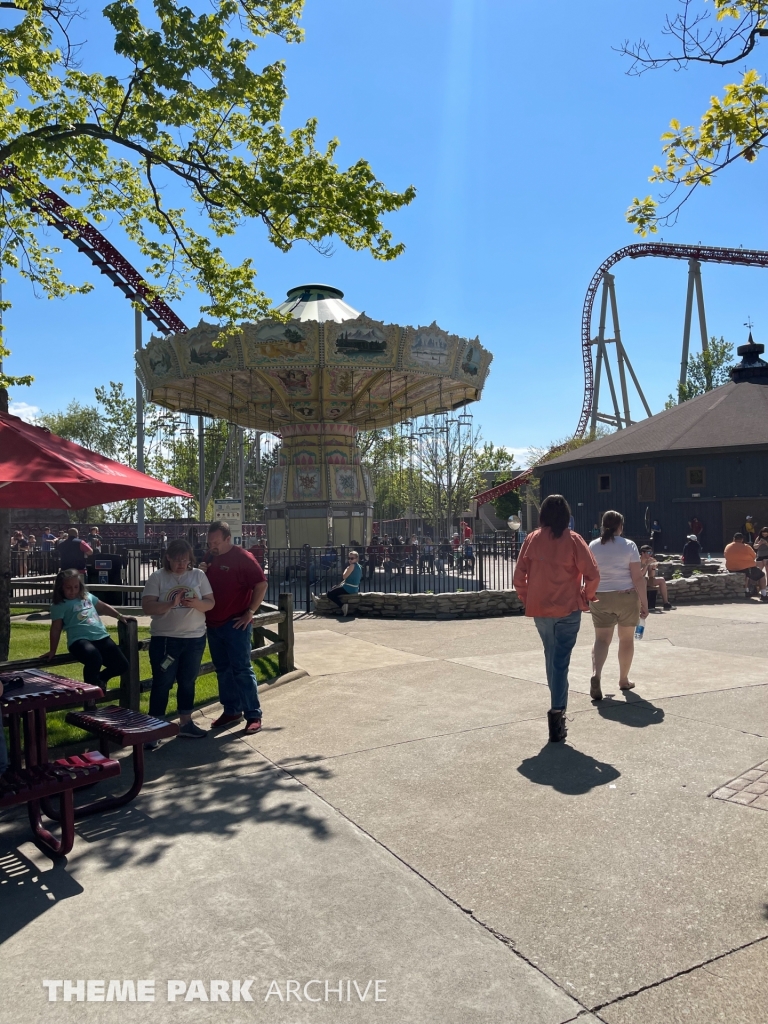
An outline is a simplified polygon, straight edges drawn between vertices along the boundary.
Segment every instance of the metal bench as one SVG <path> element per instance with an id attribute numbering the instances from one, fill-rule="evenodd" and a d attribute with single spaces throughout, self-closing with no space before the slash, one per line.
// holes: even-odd
<path id="1" fill-rule="evenodd" d="M 143 786 L 145 770 L 144 744 L 177 735 L 180 729 L 177 724 L 114 705 L 80 712 L 67 713 L 66 721 L 99 737 L 101 755 L 108 757 L 110 742 L 120 748 L 133 747 L 133 782 L 129 789 L 123 794 L 94 801 L 74 809 L 75 819 L 122 806 L 135 798 Z"/>
<path id="2" fill-rule="evenodd" d="M 0 808 L 12 807 L 23 803 L 27 803 L 30 824 L 40 845 L 55 855 L 62 856 L 70 852 L 74 842 L 74 814 L 73 790 L 120 774 L 120 763 L 97 752 L 88 752 L 83 754 L 62 758 L 53 762 L 22 768 L 7 770 L 0 778 Z M 48 807 L 54 795 L 60 797 L 60 807 L 52 817 L 61 823 L 61 839 L 57 840 L 42 824 L 41 806 Z"/>

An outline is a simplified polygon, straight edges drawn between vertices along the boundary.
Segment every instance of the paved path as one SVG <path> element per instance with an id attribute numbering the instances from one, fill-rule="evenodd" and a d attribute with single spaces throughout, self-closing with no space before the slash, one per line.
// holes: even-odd
<path id="1" fill-rule="evenodd" d="M 436 623 L 305 618 L 297 621 L 297 660 L 311 675 L 265 695 L 265 728 L 257 738 L 215 734 L 199 742 L 168 741 L 151 757 L 151 782 L 131 809 L 84 822 L 67 863 L 52 865 L 31 846 L 23 818 L 0 818 L 0 1021 L 206 1021 L 214 1016 L 225 1022 L 374 1021 L 384 1024 L 595 1024 L 764 1024 L 768 1017 L 768 811 L 760 809 L 760 766 L 768 762 L 768 677 L 764 674 L 768 605 L 731 604 L 686 608 L 652 616 L 633 669 L 637 687 L 626 699 L 617 692 L 615 651 L 604 676 L 605 701 L 595 707 L 588 698 L 590 623 L 586 621 L 574 655 L 568 744 L 547 745 L 542 653 L 532 622 L 519 618 Z M 155 979 L 155 1003 L 48 1003 L 42 979 Z M 253 1002 L 167 1002 L 166 981 L 252 980 Z M 380 1002 L 356 994 L 378 978 Z"/>

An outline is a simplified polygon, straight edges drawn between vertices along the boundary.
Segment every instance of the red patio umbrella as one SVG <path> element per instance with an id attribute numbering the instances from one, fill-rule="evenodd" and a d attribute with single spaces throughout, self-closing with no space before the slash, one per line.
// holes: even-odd
<path id="1" fill-rule="evenodd" d="M 0 413 L 0 508 L 67 508 L 80 509 L 93 505 L 139 497 L 193 497 L 187 493 L 52 434 L 47 428 L 34 426 L 12 415 Z"/>

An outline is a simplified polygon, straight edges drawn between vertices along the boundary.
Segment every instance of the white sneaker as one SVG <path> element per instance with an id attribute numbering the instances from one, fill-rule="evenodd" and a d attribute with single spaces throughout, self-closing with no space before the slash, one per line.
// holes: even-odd
<path id="1" fill-rule="evenodd" d="M 347 618 L 349 606 L 347 602 L 342 605 L 342 615 Z"/>

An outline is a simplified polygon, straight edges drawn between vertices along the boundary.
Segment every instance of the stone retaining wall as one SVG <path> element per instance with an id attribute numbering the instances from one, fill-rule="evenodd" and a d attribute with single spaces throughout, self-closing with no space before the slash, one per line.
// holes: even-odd
<path id="1" fill-rule="evenodd" d="M 715 575 L 720 573 L 724 564 L 722 560 L 704 561 L 701 565 L 685 565 L 680 561 L 658 562 L 657 575 L 661 576 L 669 581 L 674 573 L 679 572 L 685 577 L 689 577 L 695 572 L 701 572 L 710 575 Z"/>
<path id="2" fill-rule="evenodd" d="M 514 590 L 497 591 L 486 590 L 438 594 L 366 593 L 349 595 L 349 614 L 396 618 L 443 619 L 484 617 L 517 614 L 522 614 L 523 606 Z M 319 614 L 333 614 L 337 612 L 336 604 L 321 596 L 315 603 L 315 612 Z"/>
<path id="3" fill-rule="evenodd" d="M 355 615 L 395 618 L 441 619 L 488 617 L 523 613 L 523 606 L 514 590 L 486 591 L 438 594 L 366 593 L 349 595 L 349 613 Z M 716 575 L 703 574 L 667 581 L 668 590 L 672 603 L 717 602 L 743 598 L 744 593 L 744 577 L 738 573 L 720 573 Z M 337 613 L 336 605 L 323 596 L 316 599 L 314 609 L 317 614 L 332 615 Z"/>
<path id="4" fill-rule="evenodd" d="M 680 604 L 707 601 L 714 602 L 731 600 L 744 597 L 745 582 L 744 577 L 741 573 L 719 573 L 715 575 L 703 574 L 694 574 L 686 578 L 666 581 L 671 602 Z"/>

